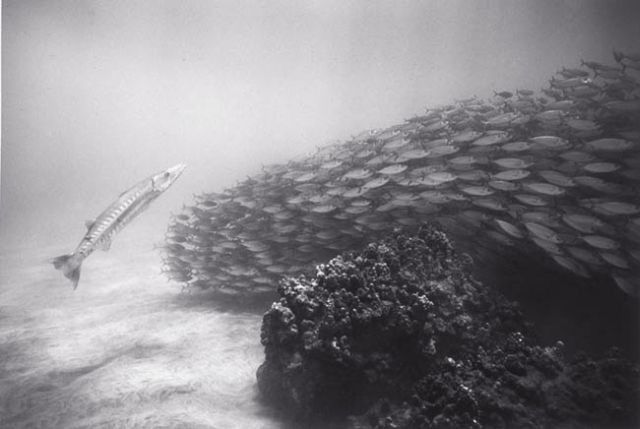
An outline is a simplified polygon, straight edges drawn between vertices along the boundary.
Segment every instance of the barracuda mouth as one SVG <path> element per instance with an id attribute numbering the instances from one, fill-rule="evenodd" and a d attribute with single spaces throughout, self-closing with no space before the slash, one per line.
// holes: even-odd
<path id="1" fill-rule="evenodd" d="M 162 192 L 169 188 L 180 176 L 186 167 L 186 164 L 180 163 L 152 177 L 153 189 L 157 191 Z"/>

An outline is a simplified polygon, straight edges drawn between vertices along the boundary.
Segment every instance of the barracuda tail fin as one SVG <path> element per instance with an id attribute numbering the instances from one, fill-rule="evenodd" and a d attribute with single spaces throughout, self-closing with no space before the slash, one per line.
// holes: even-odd
<path id="1" fill-rule="evenodd" d="M 72 281 L 74 290 L 76 289 L 79 281 L 81 264 L 83 259 L 74 254 L 65 255 L 59 256 L 53 259 L 52 262 L 55 268 L 61 270 L 65 276 Z"/>

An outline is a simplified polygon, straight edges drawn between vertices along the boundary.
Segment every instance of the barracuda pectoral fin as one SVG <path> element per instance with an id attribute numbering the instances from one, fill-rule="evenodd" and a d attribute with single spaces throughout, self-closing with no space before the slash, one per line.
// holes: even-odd
<path id="1" fill-rule="evenodd" d="M 94 223 L 95 225 L 95 220 L 93 219 L 89 219 L 85 221 L 85 225 L 88 231 L 89 230 L 93 227 Z"/>
<path id="2" fill-rule="evenodd" d="M 101 241 L 95 246 L 99 249 L 103 251 L 107 251 L 109 250 L 111 245 L 111 240 L 109 239 L 105 239 L 107 240 Z"/>

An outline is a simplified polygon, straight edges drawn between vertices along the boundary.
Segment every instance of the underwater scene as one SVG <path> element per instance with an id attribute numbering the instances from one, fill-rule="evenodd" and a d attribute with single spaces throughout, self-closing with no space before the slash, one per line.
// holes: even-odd
<path id="1" fill-rule="evenodd" d="M 2 176 L 0 200 L 0 428 L 18 428 L 631 428 L 640 426 L 640 88 L 640 5 L 630 1 L 482 2 L 355 2 L 293 3 L 169 1 L 117 3 L 6 1 L 2 6 Z"/>

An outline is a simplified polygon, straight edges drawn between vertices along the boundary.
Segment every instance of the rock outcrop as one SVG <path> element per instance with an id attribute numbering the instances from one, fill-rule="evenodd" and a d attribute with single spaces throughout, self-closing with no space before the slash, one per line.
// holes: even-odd
<path id="1" fill-rule="evenodd" d="M 261 337 L 265 350 L 265 361 L 258 371 L 258 385 L 263 398 L 300 422 L 383 428 L 452 427 L 574 427 L 629 426 L 637 423 L 638 369 L 612 350 L 606 357 L 594 360 L 583 355 L 570 361 L 563 356 L 561 343 L 548 347 L 541 346 L 517 307 L 492 289 L 474 280 L 469 271 L 470 261 L 463 255 L 457 255 L 447 236 L 434 226 L 424 226 L 414 237 L 397 232 L 359 252 L 348 252 L 317 268 L 316 274 L 284 279 L 278 287 L 279 299 L 264 316 Z"/>

